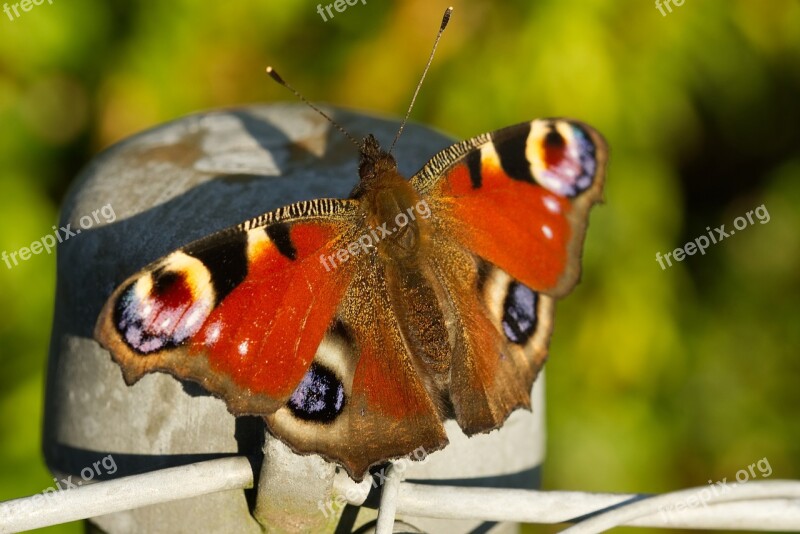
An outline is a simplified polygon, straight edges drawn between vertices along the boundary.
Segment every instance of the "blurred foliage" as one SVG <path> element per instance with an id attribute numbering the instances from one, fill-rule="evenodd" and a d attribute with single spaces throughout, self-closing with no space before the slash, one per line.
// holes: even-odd
<path id="1" fill-rule="evenodd" d="M 461 138 L 536 117 L 569 116 L 586 121 L 605 134 L 612 149 L 605 205 L 592 212 L 581 285 L 560 305 L 547 373 L 548 454 L 543 485 L 548 489 L 660 492 L 732 477 L 740 469 L 767 456 L 776 479 L 800 477 L 800 431 L 798 378 L 800 259 L 800 4 L 795 0 L 692 0 L 663 17 L 652 3 L 630 0 L 455 1 L 454 15 L 412 117 Z M 79 169 L 101 149 L 135 132 L 198 110 L 250 102 L 287 100 L 290 96 L 266 78 L 262 67 L 271 63 L 310 99 L 386 114 L 402 115 L 425 60 L 440 16 L 448 2 L 416 0 L 359 4 L 323 23 L 314 3 L 267 0 L 237 2 L 54 0 L 10 20 L 0 13 L 0 222 L 0 250 L 12 252 L 51 232 L 64 191 Z M 33 494 L 52 484 L 40 455 L 43 378 L 53 303 L 55 257 L 40 254 L 12 269 L 0 266 L 0 500 Z M 665 253 L 764 203 L 772 218 L 663 271 L 655 260 L 656 252 Z M 78 523 L 52 528 L 49 532 L 80 532 Z M 552 527 L 530 527 L 530 532 L 551 532 Z"/>

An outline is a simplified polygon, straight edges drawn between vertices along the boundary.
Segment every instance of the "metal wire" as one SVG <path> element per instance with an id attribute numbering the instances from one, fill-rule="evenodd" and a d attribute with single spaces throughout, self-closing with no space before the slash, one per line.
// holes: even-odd
<path id="1" fill-rule="evenodd" d="M 620 525 L 678 528 L 787 531 L 800 531 L 800 481 L 754 481 L 732 487 L 730 491 L 705 499 L 702 504 L 695 498 L 708 487 L 689 489 L 663 495 L 623 494 L 436 486 L 401 482 L 401 474 L 390 472 L 384 487 L 377 527 L 378 534 L 391 533 L 395 515 L 449 519 L 543 523 L 580 522 L 564 532 L 583 534 L 598 532 Z M 0 503 L 0 533 L 23 531 L 221 491 L 249 488 L 254 485 L 251 464 L 244 456 L 214 460 L 86 485 L 50 496 L 39 495 Z"/>
<path id="2" fill-rule="evenodd" d="M 253 474 L 251 465 L 246 457 L 232 457 L 201 462 L 184 466 L 164 469 L 148 473 L 90 484 L 56 493 L 17 499 L 0 503 L 0 533 L 16 532 L 49 526 L 161 503 L 228 490 L 249 488 L 253 486 Z"/>
<path id="3" fill-rule="evenodd" d="M 697 500 L 699 493 L 709 488 L 704 486 L 697 488 L 692 488 L 653 497 L 646 500 L 633 503 L 621 508 L 603 513 L 564 530 L 563 533 L 576 534 L 592 534 L 602 532 L 612 527 L 628 524 L 631 520 L 650 515 L 664 509 L 677 510 L 677 504 L 683 504 L 685 508 L 691 499 Z M 773 481 L 755 481 L 729 487 L 727 493 L 711 494 L 705 502 L 709 504 L 719 502 L 734 502 L 750 499 L 783 499 L 787 498 L 800 499 L 800 482 L 777 480 Z M 800 529 L 800 525 L 795 524 L 794 529 Z"/>
<path id="4" fill-rule="evenodd" d="M 394 469 L 394 465 L 391 463 L 387 470 L 387 479 L 382 490 L 380 506 L 378 511 L 378 515 L 375 534 L 393 534 L 399 490 L 401 483 L 401 474 Z"/>
<path id="5" fill-rule="evenodd" d="M 770 500 L 757 499 L 727 503 L 691 506 L 687 504 L 680 510 L 669 508 L 670 503 L 674 504 L 687 496 L 696 495 L 697 489 L 681 491 L 676 499 L 654 501 L 661 496 L 638 494 L 593 493 L 573 491 L 546 491 L 472 488 L 449 486 L 432 486 L 404 482 L 400 487 L 396 514 L 403 516 L 432 517 L 442 519 L 475 519 L 485 521 L 508 521 L 520 523 L 538 523 L 551 524 L 575 522 L 593 515 L 611 510 L 625 510 L 641 503 L 656 502 L 655 506 L 648 510 L 648 515 L 624 521 L 627 526 L 708 529 L 800 531 L 800 500 L 774 498 Z M 793 485 L 800 489 L 800 482 L 774 481 Z M 747 486 L 763 484 L 761 482 L 747 482 Z M 605 527 L 618 526 L 624 522 L 618 522 Z"/>
<path id="6" fill-rule="evenodd" d="M 400 516 L 428 517 L 443 519 L 470 519 L 486 521 L 503 521 L 523 523 L 555 524 L 585 521 L 579 525 L 587 524 L 590 516 L 600 517 L 610 510 L 622 512 L 649 503 L 646 514 L 636 514 L 626 519 L 615 520 L 614 524 L 604 524 L 604 529 L 620 525 L 663 528 L 751 530 L 784 531 L 800 531 L 800 500 L 780 498 L 781 491 L 774 490 L 776 495 L 767 501 L 762 497 L 734 502 L 692 506 L 690 497 L 697 494 L 697 488 L 665 495 L 591 493 L 585 492 L 474 488 L 447 486 L 435 486 L 405 482 L 400 486 L 396 513 Z M 787 484 L 800 491 L 800 481 L 773 481 L 768 484 Z M 765 483 L 753 481 L 746 484 L 754 489 Z M 686 505 L 679 509 L 669 506 L 684 501 Z M 748 495 L 742 494 L 741 499 L 749 499 Z"/>

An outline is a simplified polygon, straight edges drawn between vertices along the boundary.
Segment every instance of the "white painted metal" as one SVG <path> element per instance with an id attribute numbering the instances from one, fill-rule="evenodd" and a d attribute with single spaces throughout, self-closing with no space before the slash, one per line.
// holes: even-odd
<path id="1" fill-rule="evenodd" d="M 402 473 L 395 470 L 392 464 L 387 469 L 387 479 L 383 487 L 377 521 L 376 530 L 376 534 L 392 534 L 396 515 L 397 500 L 402 477 Z"/>
<path id="2" fill-rule="evenodd" d="M 253 472 L 249 461 L 244 456 L 218 459 L 90 484 L 56 493 L 34 496 L 0 503 L 0 533 L 17 532 L 79 520 L 125 510 L 228 490 L 248 488 L 253 486 Z"/>
<path id="3" fill-rule="evenodd" d="M 800 481 L 754 481 L 739 485 L 724 493 L 712 496 L 702 505 L 696 498 L 706 487 L 688 489 L 663 495 L 609 494 L 578 492 L 497 489 L 433 486 L 401 482 L 401 473 L 396 473 L 385 482 L 377 533 L 391 532 L 395 514 L 413 524 L 413 517 L 560 524 L 593 514 L 597 514 L 568 529 L 571 534 L 595 533 L 620 525 L 674 528 L 786 531 L 800 531 Z M 194 497 L 211 493 L 253 487 L 252 467 L 244 456 L 214 460 L 97 483 L 61 492 L 54 497 L 35 496 L 0 503 L 0 533 L 18 532 L 154 504 Z"/>
<path id="4" fill-rule="evenodd" d="M 688 489 L 652 497 L 652 498 L 630 504 L 616 510 L 612 510 L 586 520 L 563 531 L 572 534 L 592 534 L 602 532 L 615 526 L 626 524 L 635 519 L 660 513 L 659 510 L 671 509 L 682 503 L 684 509 L 691 502 L 697 502 L 700 492 L 706 492 L 706 504 L 727 502 L 736 503 L 738 508 L 741 500 L 786 499 L 797 499 L 796 508 L 800 513 L 800 482 L 794 481 L 772 480 L 774 481 L 756 481 L 728 486 L 726 491 L 715 494 L 706 486 Z M 730 521 L 730 517 L 722 516 L 715 512 L 710 512 L 720 520 L 731 524 L 714 528 L 729 528 L 742 529 L 741 521 Z M 761 523 L 750 527 L 756 530 L 776 530 Z M 793 526 L 789 526 L 786 530 L 800 530 L 800 523 L 795 522 Z M 698 503 L 695 508 L 702 506 Z"/>
<path id="5" fill-rule="evenodd" d="M 397 514 L 402 517 L 473 518 L 483 520 L 554 524 L 567 522 L 617 506 L 615 512 L 630 509 L 647 511 L 621 516 L 625 519 L 604 522 L 600 530 L 621 525 L 664 528 L 676 528 L 787 531 L 800 531 L 800 481 L 754 481 L 740 487 L 754 493 L 736 493 L 740 502 L 691 506 L 688 500 L 704 488 L 698 488 L 657 496 L 638 494 L 607 494 L 580 492 L 469 488 L 402 483 L 398 497 Z M 669 506 L 684 502 L 683 510 L 673 509 Z M 575 526 L 581 526 L 595 519 L 588 519 Z"/>

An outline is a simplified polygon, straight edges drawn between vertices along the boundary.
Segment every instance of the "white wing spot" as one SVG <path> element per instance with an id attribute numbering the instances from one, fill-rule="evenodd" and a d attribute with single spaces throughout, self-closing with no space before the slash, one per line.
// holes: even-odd
<path id="1" fill-rule="evenodd" d="M 219 323 L 215 323 L 209 327 L 205 340 L 206 344 L 212 344 L 216 343 L 220 336 L 221 328 Z"/>
<path id="2" fill-rule="evenodd" d="M 249 341 L 245 340 L 238 346 L 238 350 L 239 354 L 243 356 L 247 354 L 248 350 Z"/>
<path id="3" fill-rule="evenodd" d="M 542 231 L 545 236 L 549 239 L 552 239 L 553 235 L 553 231 L 552 230 L 549 226 L 545 225 L 542 226 Z"/>
<path id="4" fill-rule="evenodd" d="M 544 205 L 550 212 L 558 214 L 561 210 L 558 200 L 548 196 L 543 198 Z"/>

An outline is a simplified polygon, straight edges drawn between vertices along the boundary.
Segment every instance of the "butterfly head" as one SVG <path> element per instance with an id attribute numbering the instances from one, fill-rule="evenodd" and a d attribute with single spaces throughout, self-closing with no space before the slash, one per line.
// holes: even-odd
<path id="1" fill-rule="evenodd" d="M 359 175 L 360 181 L 351 194 L 351 198 L 357 198 L 363 195 L 365 191 L 376 186 L 382 182 L 384 183 L 398 175 L 396 159 L 386 151 L 382 149 L 376 138 L 370 133 L 364 140 L 360 148 Z"/>

